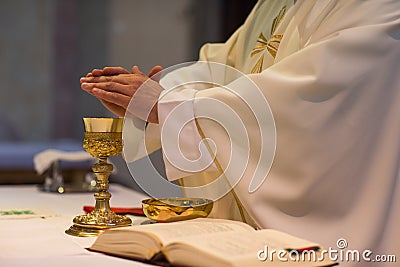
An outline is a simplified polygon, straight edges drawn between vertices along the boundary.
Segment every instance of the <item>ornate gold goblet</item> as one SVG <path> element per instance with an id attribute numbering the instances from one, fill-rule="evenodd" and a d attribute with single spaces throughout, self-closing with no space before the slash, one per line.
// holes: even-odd
<path id="1" fill-rule="evenodd" d="M 110 208 L 109 202 L 111 195 L 108 191 L 109 185 L 108 178 L 114 167 L 106 161 L 109 156 L 115 156 L 121 153 L 122 149 L 122 134 L 123 118 L 83 118 L 84 123 L 85 133 L 83 144 L 83 148 L 94 157 L 98 158 L 99 162 L 94 164 L 92 169 L 97 178 L 97 191 L 94 195 L 96 201 L 94 210 L 86 215 L 78 215 L 73 220 L 73 225 L 65 232 L 70 235 L 84 237 L 96 236 L 103 232 L 105 229 L 130 225 L 132 221 L 128 217 L 115 214 Z"/>

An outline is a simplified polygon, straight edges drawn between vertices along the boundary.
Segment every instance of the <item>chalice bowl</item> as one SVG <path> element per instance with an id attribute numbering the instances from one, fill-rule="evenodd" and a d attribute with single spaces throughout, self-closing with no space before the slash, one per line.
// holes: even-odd
<path id="1" fill-rule="evenodd" d="M 131 219 L 126 216 L 118 215 L 111 210 L 109 202 L 111 195 L 108 191 L 109 187 L 109 176 L 113 169 L 113 165 L 107 162 L 108 157 L 117 155 L 121 153 L 123 145 L 122 140 L 122 136 L 123 118 L 83 118 L 85 132 L 84 135 L 83 148 L 92 156 L 97 158 L 98 162 L 93 165 L 92 169 L 96 176 L 97 180 L 97 192 L 93 195 L 96 201 L 94 210 L 88 214 L 76 216 L 73 220 L 73 225 L 65 231 L 69 235 L 84 237 L 96 236 L 102 233 L 105 229 L 131 225 Z"/>

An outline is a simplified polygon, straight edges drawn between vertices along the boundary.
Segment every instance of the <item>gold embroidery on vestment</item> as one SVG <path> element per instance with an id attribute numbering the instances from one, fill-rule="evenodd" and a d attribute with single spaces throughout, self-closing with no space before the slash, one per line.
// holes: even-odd
<path id="1" fill-rule="evenodd" d="M 262 71 L 264 60 L 264 53 L 266 49 L 272 57 L 275 58 L 277 53 L 278 48 L 283 36 L 282 34 L 274 34 L 278 26 L 283 19 L 286 12 L 286 6 L 283 6 L 279 13 L 274 19 L 271 28 L 270 37 L 269 41 L 261 32 L 257 40 L 256 45 L 251 52 L 250 57 L 254 56 L 261 53 L 261 55 L 252 69 L 250 73 L 259 73 Z"/>

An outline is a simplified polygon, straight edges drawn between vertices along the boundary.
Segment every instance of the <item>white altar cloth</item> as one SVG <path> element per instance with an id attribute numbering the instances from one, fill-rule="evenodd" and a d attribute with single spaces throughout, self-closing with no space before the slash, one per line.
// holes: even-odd
<path id="1" fill-rule="evenodd" d="M 151 266 L 140 262 L 105 255 L 85 250 L 95 241 L 94 237 L 85 238 L 69 236 L 63 232 L 72 225 L 72 220 L 76 215 L 83 214 L 83 205 L 94 205 L 95 201 L 92 193 L 79 193 L 63 194 L 40 192 L 35 185 L 16 185 L 11 186 L 0 186 L 0 211 L 23 210 L 43 209 L 44 218 L 26 218 L 8 219 L 4 216 L 0 217 L 0 266 L 9 267 L 23 266 L 42 267 L 50 266 L 67 267 L 80 266 L 91 267 L 116 266 L 120 267 L 129 266 Z M 111 206 L 120 207 L 139 207 L 146 196 L 135 191 L 113 183 L 109 188 L 112 195 Z M 137 217 L 131 217 L 134 224 L 139 224 L 145 219 Z"/>

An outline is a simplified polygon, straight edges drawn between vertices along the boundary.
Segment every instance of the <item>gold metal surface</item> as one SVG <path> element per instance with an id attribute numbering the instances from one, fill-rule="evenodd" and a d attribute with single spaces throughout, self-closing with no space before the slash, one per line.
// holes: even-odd
<path id="1" fill-rule="evenodd" d="M 123 122 L 124 118 L 83 118 L 83 120 L 85 132 L 122 132 Z"/>
<path id="2" fill-rule="evenodd" d="M 169 222 L 185 220 L 206 217 L 210 214 L 213 206 L 213 201 L 208 199 L 198 198 L 171 198 L 155 199 L 146 199 L 142 201 L 142 207 L 145 215 L 150 219 L 159 222 Z"/>
<path id="3" fill-rule="evenodd" d="M 122 149 L 122 133 L 123 119 L 118 118 L 84 118 L 85 134 L 83 145 L 84 149 L 93 156 L 99 159 L 99 162 L 93 165 L 92 169 L 97 178 L 97 191 L 94 195 L 96 202 L 94 210 L 88 214 L 76 216 L 73 220 L 73 225 L 65 232 L 70 235 L 84 237 L 96 236 L 102 233 L 105 229 L 130 225 L 132 221 L 128 217 L 115 214 L 110 208 L 109 202 L 111 195 L 108 191 L 109 187 L 108 178 L 114 167 L 106 161 L 109 156 L 115 156 L 121 153 Z"/>
<path id="4" fill-rule="evenodd" d="M 84 135 L 83 148 L 92 156 L 98 158 L 107 158 L 111 156 L 115 156 L 121 153 L 123 145 L 122 142 L 122 132 L 85 132 Z"/>

